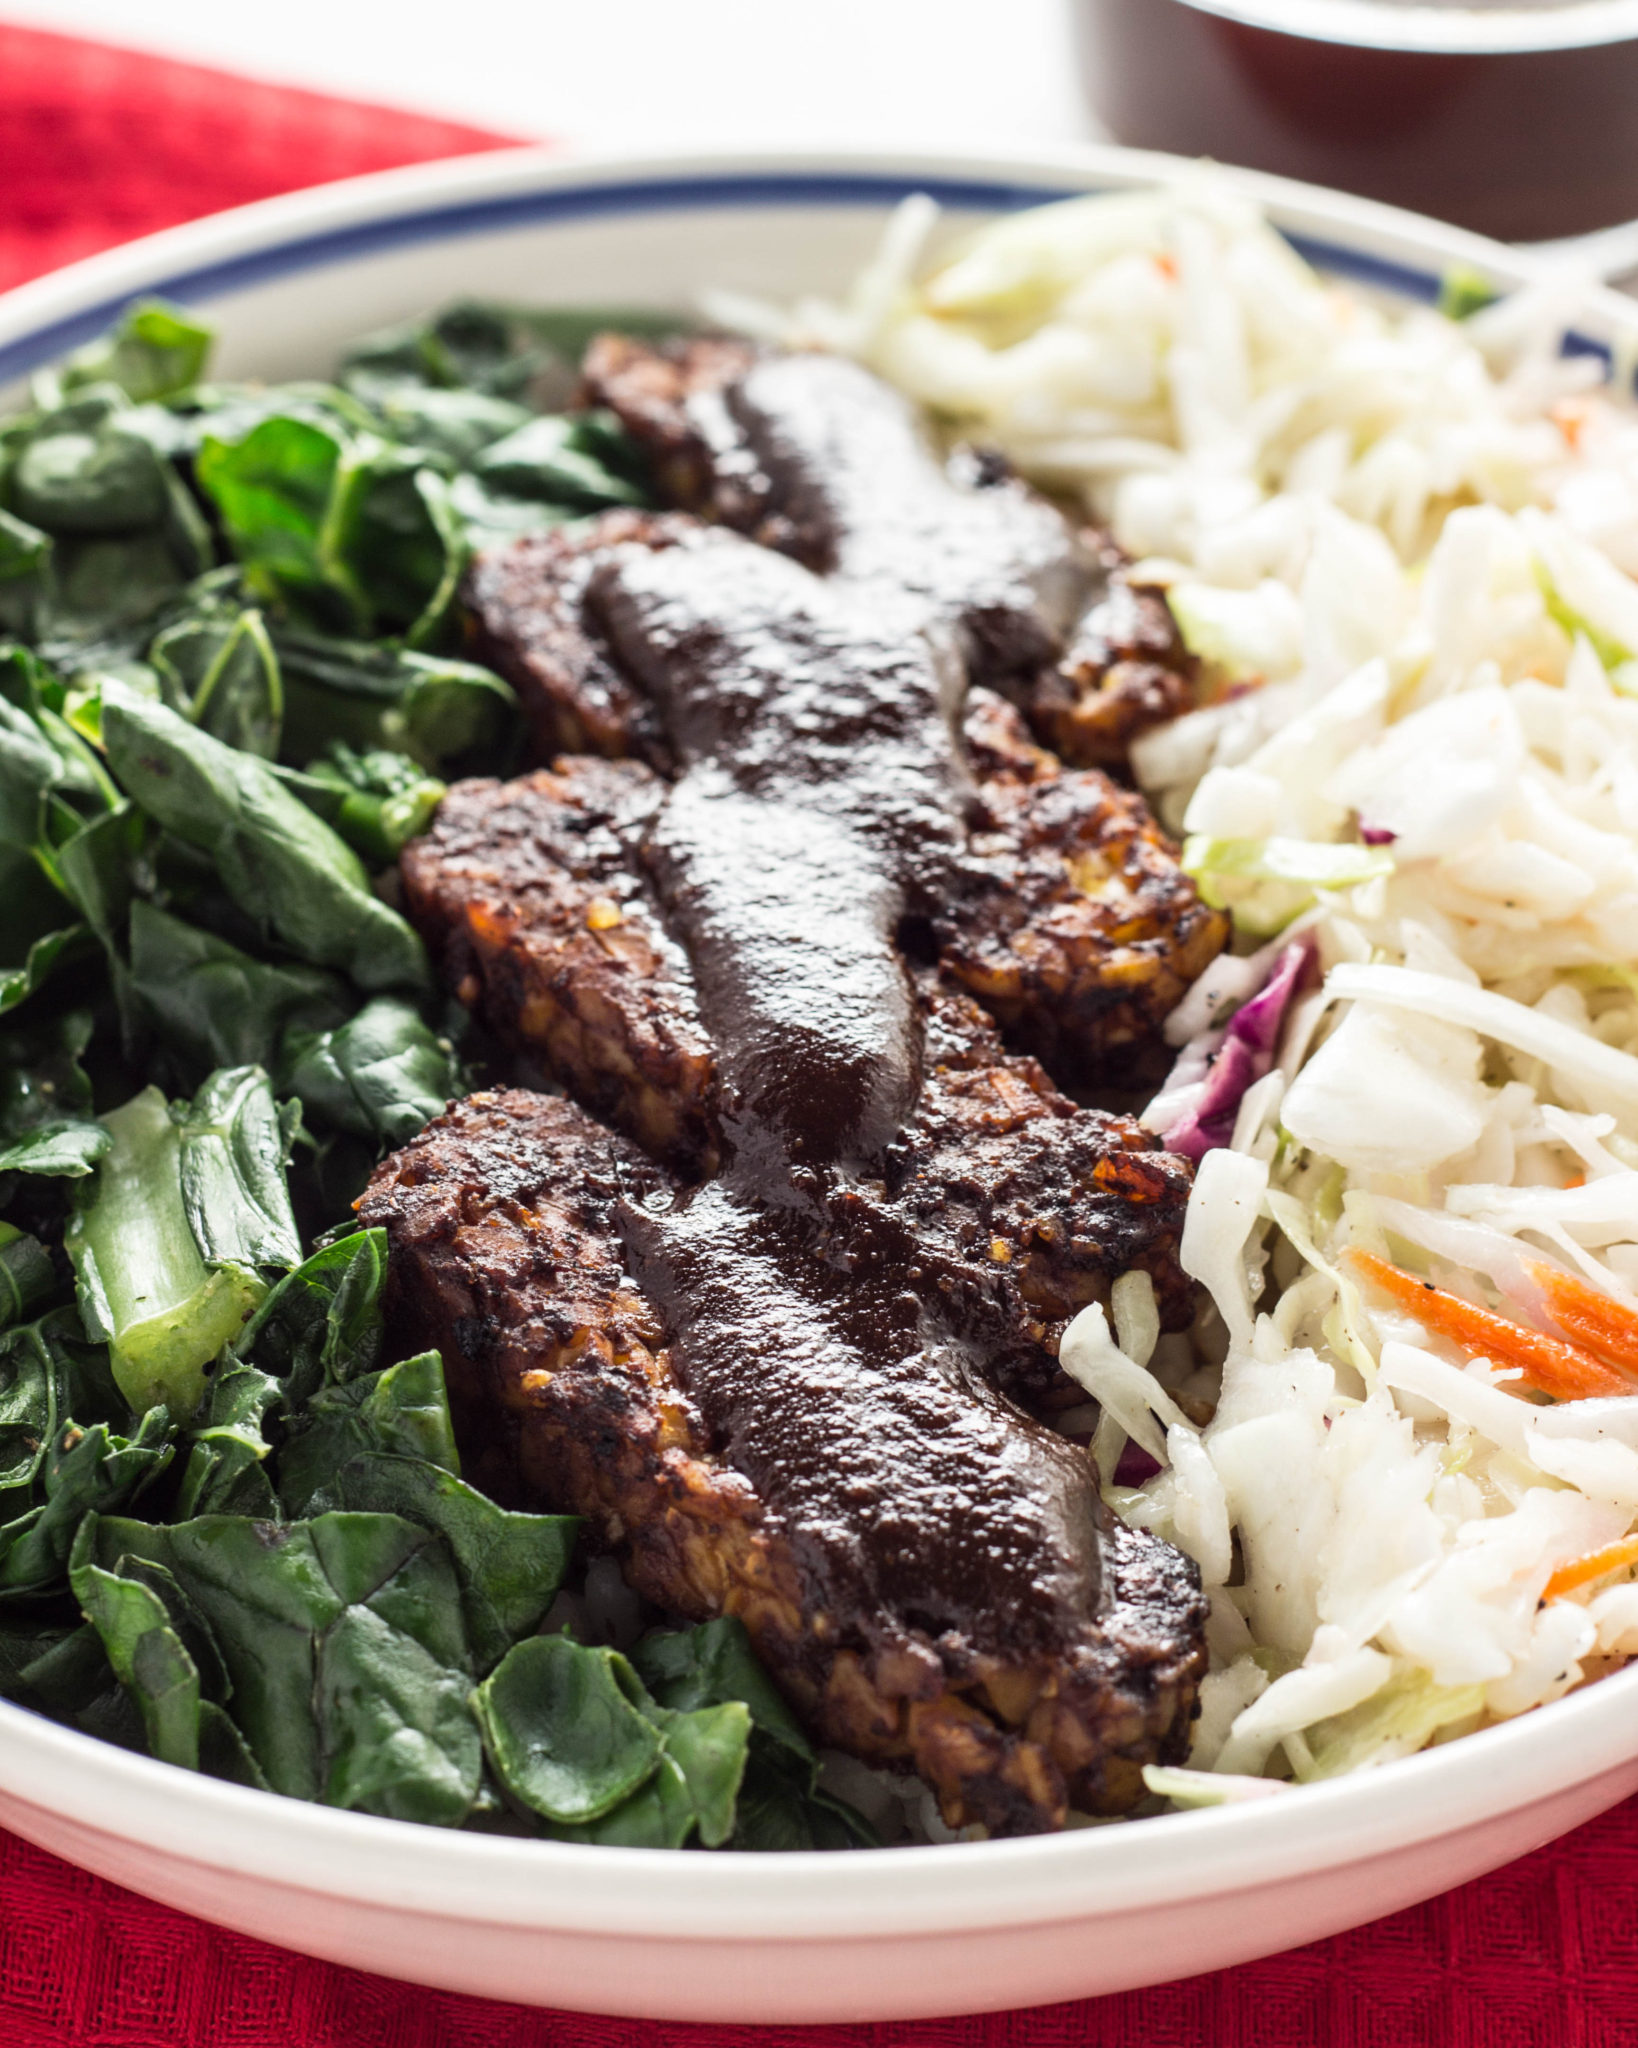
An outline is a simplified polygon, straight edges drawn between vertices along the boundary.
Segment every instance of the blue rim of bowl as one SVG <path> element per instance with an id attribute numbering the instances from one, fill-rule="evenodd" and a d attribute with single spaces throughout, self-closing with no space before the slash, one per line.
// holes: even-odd
<path id="1" fill-rule="evenodd" d="M 956 211 L 1008 212 L 1086 194 L 1087 187 L 877 174 L 746 173 L 616 181 L 402 210 L 377 219 L 290 237 L 242 254 L 158 276 L 144 289 L 190 305 L 298 272 L 411 246 L 546 222 L 671 212 L 789 205 L 879 207 L 921 191 Z M 1322 238 L 1286 233 L 1294 249 L 1316 268 L 1423 303 L 1437 304 L 1444 282 L 1442 275 Z M 0 349 L 0 383 L 23 376 L 103 333 L 137 294 L 123 292 L 33 331 Z M 1564 340 L 1564 353 L 1612 359 L 1608 346 L 1572 332 Z"/>

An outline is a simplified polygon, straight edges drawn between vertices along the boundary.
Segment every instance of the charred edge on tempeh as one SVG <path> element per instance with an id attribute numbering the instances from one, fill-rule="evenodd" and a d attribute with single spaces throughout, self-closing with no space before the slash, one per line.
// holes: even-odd
<path id="1" fill-rule="evenodd" d="M 1052 754 L 1031 747 L 1012 708 L 980 694 L 970 701 L 966 727 L 971 757 L 982 778 L 969 852 L 991 883 L 933 920 L 944 970 L 988 1008 L 1016 1045 L 1035 1054 L 1064 1086 L 1090 1086 L 1113 1079 L 1159 1079 L 1144 1068 L 1163 1055 L 1159 1028 L 1190 985 L 1226 945 L 1230 928 L 1226 914 L 1205 905 L 1141 798 L 1092 769 L 1061 769 Z"/>

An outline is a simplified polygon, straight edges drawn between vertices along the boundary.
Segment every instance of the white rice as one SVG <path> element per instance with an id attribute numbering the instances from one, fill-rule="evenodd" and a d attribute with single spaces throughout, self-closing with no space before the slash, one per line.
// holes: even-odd
<path id="1" fill-rule="evenodd" d="M 1601 387 L 1602 363 L 1559 353 L 1579 284 L 1561 277 L 1459 322 L 1321 278 L 1234 192 L 1204 175 L 1163 191 L 1073 201 L 1003 219 L 924 271 L 935 208 L 913 199 L 846 303 L 778 309 L 716 301 L 715 315 L 773 338 L 846 350 L 1109 526 L 1170 600 L 1209 677 L 1201 708 L 1141 740 L 1135 769 L 1208 896 L 1232 908 L 1246 965 L 1219 962 L 1172 1021 L 1184 1059 L 1150 1121 L 1169 1131 L 1201 1096 L 1224 1026 L 1294 930 L 1307 934 L 1325 981 L 1292 1005 L 1272 1068 L 1240 1103 L 1231 1144 L 1204 1156 L 1183 1253 L 1210 1300 L 1189 1345 L 1156 1340 L 1135 1296 L 1078 1320 L 1063 1362 L 1103 1406 L 1096 1444 L 1106 1479 L 1129 1436 L 1163 1462 L 1148 1484 L 1107 1491 L 1120 1512 L 1188 1550 L 1211 1592 L 1211 1665 L 1189 1773 L 1156 1773 L 1153 1791 L 1188 1804 L 1368 1766 L 1544 1703 L 1638 1652 L 1638 1583 L 1622 1568 L 1543 1603 L 1553 1573 L 1638 1529 L 1638 1400 L 1542 1402 L 1506 1367 L 1454 1344 L 1361 1286 L 1342 1255 L 1357 1246 L 1541 1329 L 1530 1263 L 1579 1274 L 1619 1309 L 1638 1307 L 1638 414 Z"/>

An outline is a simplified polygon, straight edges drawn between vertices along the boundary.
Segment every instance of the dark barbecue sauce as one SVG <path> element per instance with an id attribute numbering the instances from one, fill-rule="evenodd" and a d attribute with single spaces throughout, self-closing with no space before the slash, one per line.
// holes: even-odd
<path id="1" fill-rule="evenodd" d="M 1067 538 L 1061 514 L 1003 469 L 985 476 L 980 459 L 965 454 L 966 476 L 952 478 L 935 454 L 909 401 L 845 357 L 774 355 L 758 361 L 726 394 L 725 403 L 792 531 L 784 539 L 785 549 L 818 570 L 883 593 L 912 593 L 929 602 L 936 616 L 958 622 L 975 683 L 1028 672 L 1054 656 L 1088 596 L 1092 564 Z"/>
<path id="2" fill-rule="evenodd" d="M 893 1272 L 838 1275 L 814 1254 L 802 1214 L 766 1205 L 729 1174 L 665 1216 L 632 1211 L 626 1228 L 639 1282 L 672 1331 L 673 1355 L 713 1433 L 779 1521 L 820 1609 L 854 1615 L 879 1638 L 871 1647 L 925 1657 L 930 1690 L 942 1688 L 941 1666 L 910 1632 L 1014 1659 L 1062 1645 L 1067 1624 L 1095 1613 L 1100 1586 L 1095 1494 L 1085 1454 L 1070 1441 L 1020 1416 L 976 1374 L 962 1344 L 927 1325 L 919 1304 Z"/>
<path id="3" fill-rule="evenodd" d="M 699 548 L 623 555 L 599 574 L 590 601 L 619 659 L 656 705 L 681 772 L 646 856 L 673 925 L 691 955 L 703 1019 L 719 1050 L 727 1157 L 721 1176 L 660 1213 L 629 1204 L 622 1226 L 640 1287 L 666 1320 L 673 1362 L 721 1454 L 751 1481 L 826 1606 L 873 1617 L 868 1626 L 942 1682 L 925 1638 L 999 1652 L 1057 1643 L 1099 1605 L 1101 1504 L 1085 1452 L 1014 1408 L 984 1380 L 976 1339 L 953 1310 L 930 1314 L 912 1243 L 884 1238 L 864 1256 L 834 1252 L 825 1219 L 849 1178 L 874 1175 L 920 1095 L 922 1044 L 899 928 L 955 886 L 968 792 L 952 725 L 962 674 L 927 611 L 885 591 L 821 580 L 791 561 L 725 533 Z"/>
<path id="4" fill-rule="evenodd" d="M 914 1006 L 895 936 L 906 914 L 938 897 L 960 858 L 962 786 L 951 720 L 961 677 L 900 602 L 833 588 L 783 557 L 722 536 L 714 547 L 630 557 L 602 574 L 593 596 L 613 646 L 657 703 L 683 773 L 649 848 L 657 883 L 692 957 L 703 1019 L 720 1049 L 726 1130 L 742 1163 L 754 1152 L 777 1181 L 786 1153 L 810 1163 L 879 1158 L 915 1104 L 921 1083 Z"/>

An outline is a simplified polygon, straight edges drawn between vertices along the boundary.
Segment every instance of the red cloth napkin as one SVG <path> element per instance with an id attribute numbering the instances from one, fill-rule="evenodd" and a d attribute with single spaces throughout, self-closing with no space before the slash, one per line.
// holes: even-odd
<path id="1" fill-rule="evenodd" d="M 0 24 L 0 288 L 160 228 L 301 187 L 397 166 L 503 146 L 515 140 L 440 119 L 348 102 L 52 34 Z M 391 34 L 391 11 L 382 18 L 382 33 Z"/>
<path id="2" fill-rule="evenodd" d="M 986 2018 L 820 2030 L 707 2029 L 547 2014 L 408 1987 L 287 1954 L 151 1904 L 0 1833 L 0 2048 L 601 2048 L 730 2048 L 855 2048 L 1060 2048 L 1591 2048 L 1638 2043 L 1638 1801 L 1492 1878 L 1352 1934 L 1239 1970 L 1093 2003 Z M 309 183 L 500 145 L 506 139 L 437 119 L 353 104 L 0 24 L 0 286 L 159 227 Z"/>

